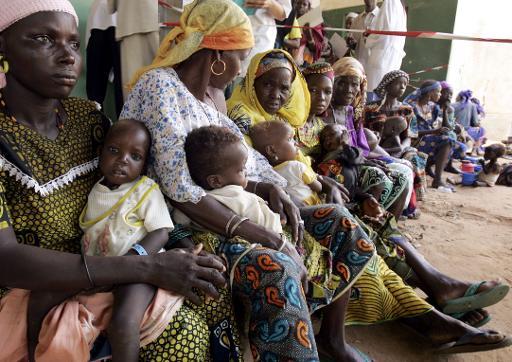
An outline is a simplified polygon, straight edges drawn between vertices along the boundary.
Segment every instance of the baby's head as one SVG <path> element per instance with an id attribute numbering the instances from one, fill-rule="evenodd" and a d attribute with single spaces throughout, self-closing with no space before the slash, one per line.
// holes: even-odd
<path id="1" fill-rule="evenodd" d="M 322 152 L 329 152 L 334 151 L 345 145 L 349 144 L 349 137 L 347 128 L 341 125 L 337 124 L 329 124 L 324 127 L 319 136 Z"/>
<path id="2" fill-rule="evenodd" d="M 277 165 L 287 161 L 291 161 L 296 159 L 298 151 L 295 144 L 294 137 L 294 132 L 291 126 L 284 122 L 278 121 L 269 121 L 260 123 L 252 127 L 249 134 L 253 144 L 253 147 L 267 158 L 271 165 Z"/>
<path id="3" fill-rule="evenodd" d="M 364 128 L 365 137 L 366 137 L 368 145 L 370 149 L 370 151 L 374 151 L 379 144 L 380 140 L 379 136 L 373 131 L 366 128 Z"/>
<path id="4" fill-rule="evenodd" d="M 151 142 L 151 138 L 149 132 L 143 123 L 132 119 L 123 119 L 114 123 L 106 135 L 102 149 L 99 164 L 100 170 L 104 178 L 103 183 L 110 188 L 115 188 L 120 185 L 134 181 L 142 174 L 145 168 Z"/>
<path id="5" fill-rule="evenodd" d="M 383 126 L 382 133 L 382 138 L 394 137 L 399 135 L 406 130 L 408 126 L 407 122 L 405 118 L 401 116 L 391 117 L 387 118 Z"/>
<path id="6" fill-rule="evenodd" d="M 228 128 L 216 126 L 206 126 L 195 129 L 188 134 L 185 143 L 186 158 L 190 174 L 194 182 L 198 185 L 207 190 L 217 189 L 229 185 L 237 185 L 245 188 L 248 181 L 246 175 L 246 165 L 248 157 L 248 152 L 247 147 L 238 136 L 231 132 Z"/>
<path id="7" fill-rule="evenodd" d="M 486 147 L 485 148 L 484 159 L 487 160 L 496 160 L 501 157 L 503 157 L 506 153 L 506 148 L 504 145 L 500 144 L 492 144 Z"/>

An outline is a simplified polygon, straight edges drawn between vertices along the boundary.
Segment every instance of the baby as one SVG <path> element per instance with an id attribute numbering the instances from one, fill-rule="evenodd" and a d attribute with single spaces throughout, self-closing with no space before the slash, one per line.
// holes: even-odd
<path id="1" fill-rule="evenodd" d="M 382 127 L 380 145 L 385 150 L 393 157 L 401 157 L 403 152 L 402 141 L 400 136 L 408 127 L 407 122 L 404 117 L 399 116 L 395 117 L 391 117 L 386 120 Z"/>
<path id="2" fill-rule="evenodd" d="M 174 227 L 163 196 L 158 186 L 154 181 L 143 175 L 150 148 L 150 135 L 143 123 L 130 119 L 124 119 L 115 123 L 106 135 L 99 161 L 99 167 L 103 177 L 95 184 L 88 197 L 87 204 L 80 216 L 79 223 L 84 233 L 82 240 L 82 251 L 85 255 L 92 256 L 146 255 L 160 251 L 168 240 L 168 234 Z M 114 297 L 112 316 L 107 331 L 114 359 L 124 361 L 138 361 L 141 342 L 140 329 L 149 329 L 142 324 L 144 315 L 152 300 L 157 300 L 155 287 L 144 284 L 129 284 L 114 287 L 113 293 Z M 33 356 L 36 347 L 41 323 L 47 311 L 53 306 L 79 292 L 58 296 L 54 293 L 51 297 L 34 294 L 29 304 L 29 314 L 36 316 L 38 321 L 28 327 L 29 347 Z M 150 316 L 154 328 L 159 320 L 165 321 L 158 330 L 151 331 L 153 337 L 157 337 L 163 330 L 182 301 L 182 297 L 176 297 L 159 289 L 159 306 L 151 310 L 158 310 L 159 316 Z M 69 324 L 68 329 L 78 327 Z M 69 333 L 67 338 L 72 335 L 77 333 Z"/>
<path id="3" fill-rule="evenodd" d="M 277 233 L 283 232 L 279 215 L 271 210 L 263 199 L 253 193 L 245 191 L 248 181 L 246 174 L 246 164 L 248 157 L 248 149 L 238 136 L 231 132 L 228 128 L 216 126 L 206 126 L 195 129 L 188 134 L 185 144 L 186 159 L 190 174 L 195 183 L 205 189 L 207 193 L 229 208 L 242 218 L 246 218 Z"/>
<path id="4" fill-rule="evenodd" d="M 495 185 L 502 170 L 502 166 L 497 163 L 499 158 L 505 155 L 506 151 L 506 147 L 501 144 L 493 144 L 486 147 L 484 153 L 484 159 L 480 161 L 482 168 L 478 175 L 478 180 L 476 183 L 477 186 L 486 186 L 491 187 Z"/>
<path id="5" fill-rule="evenodd" d="M 294 131 L 288 124 L 280 121 L 270 121 L 268 122 L 263 122 L 252 127 L 249 133 L 254 148 L 266 157 L 269 162 L 274 168 L 274 170 L 287 180 L 287 185 L 285 189 L 292 199 L 299 207 L 322 204 L 319 194 L 322 190 L 322 186 L 312 168 L 304 163 L 296 160 L 299 152 L 295 144 L 294 137 Z"/>
<path id="6" fill-rule="evenodd" d="M 357 194 L 360 166 L 364 165 L 366 161 L 360 149 L 356 147 L 350 146 L 349 136 L 347 128 L 338 124 L 329 124 L 324 127 L 320 134 L 320 143 L 322 156 L 318 161 L 316 168 L 319 174 L 333 178 L 338 182 L 344 185 L 349 192 L 351 199 Z M 371 139 L 367 142 L 377 144 L 379 142 Z"/>

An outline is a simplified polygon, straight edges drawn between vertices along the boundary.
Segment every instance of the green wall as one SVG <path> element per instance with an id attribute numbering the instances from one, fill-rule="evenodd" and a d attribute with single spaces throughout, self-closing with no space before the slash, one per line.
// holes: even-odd
<path id="1" fill-rule="evenodd" d="M 457 0 L 408 0 L 408 30 L 425 30 L 452 33 L 455 19 L 457 4 Z M 402 63 L 402 69 L 409 73 L 432 67 L 448 64 L 451 47 L 451 41 L 442 40 L 411 38 L 407 38 L 406 42 L 405 51 L 407 54 Z M 324 12 L 324 20 L 327 26 L 338 27 L 343 27 L 345 15 L 352 11 L 359 12 L 363 11 L 364 6 L 354 7 Z M 418 86 L 422 80 L 435 78 L 433 79 L 444 80 L 446 77 L 447 69 L 433 71 L 413 76 L 411 81 L 412 85 Z"/>

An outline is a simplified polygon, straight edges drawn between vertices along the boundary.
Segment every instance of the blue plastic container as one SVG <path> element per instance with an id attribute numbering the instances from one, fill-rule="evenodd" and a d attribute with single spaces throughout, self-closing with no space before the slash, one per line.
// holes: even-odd
<path id="1" fill-rule="evenodd" d="M 477 179 L 477 174 L 473 172 L 474 173 L 463 172 L 462 175 L 462 185 L 466 186 L 470 186 L 474 184 Z"/>
<path id="2" fill-rule="evenodd" d="M 474 167 L 474 171 L 475 173 L 479 173 L 482 169 L 482 165 L 480 164 L 475 164 Z"/>
<path id="3" fill-rule="evenodd" d="M 467 156 L 464 158 L 474 164 L 477 164 L 480 158 L 476 157 Z"/>

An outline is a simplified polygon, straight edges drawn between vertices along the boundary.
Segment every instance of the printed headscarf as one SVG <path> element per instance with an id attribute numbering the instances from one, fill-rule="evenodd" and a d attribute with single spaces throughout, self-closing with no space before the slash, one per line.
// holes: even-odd
<path id="1" fill-rule="evenodd" d="M 156 68 L 171 67 L 184 61 L 201 49 L 226 50 L 235 50 L 250 49 L 255 45 L 250 20 L 240 7 L 230 0 L 196 0 L 185 7 L 180 19 L 180 24 L 171 30 L 163 40 L 152 64 L 138 70 L 129 86 L 132 87 L 145 72 Z"/>
<path id="2" fill-rule="evenodd" d="M 323 75 L 327 77 L 333 81 L 334 79 L 334 71 L 332 67 L 329 63 L 325 62 L 320 62 L 309 65 L 305 68 L 302 73 L 303 73 L 304 77 L 306 77 L 312 74 L 319 74 Z"/>
<path id="3" fill-rule="evenodd" d="M 384 98 L 386 95 L 386 88 L 397 79 L 402 78 L 402 77 L 407 79 L 407 82 L 409 82 L 409 75 L 405 72 L 401 70 L 395 70 L 385 74 L 383 78 L 377 87 L 375 88 L 374 93 L 376 93 L 379 97 Z"/>
<path id="4" fill-rule="evenodd" d="M 354 119 L 357 120 L 362 118 L 364 109 L 366 102 L 367 78 L 364 69 L 362 65 L 359 61 L 352 57 L 343 57 L 336 62 L 333 66 L 334 71 L 335 79 L 342 76 L 354 76 L 360 78 L 360 90 L 353 103 L 352 106 L 354 110 Z"/>
<path id="5" fill-rule="evenodd" d="M 235 88 L 231 98 L 227 101 L 228 111 L 228 115 L 238 126 L 243 134 L 248 134 L 250 127 L 256 124 L 280 118 L 286 121 L 294 128 L 303 126 L 308 118 L 310 107 L 310 96 L 305 79 L 293 60 L 290 54 L 283 50 L 274 49 L 262 53 L 256 54 L 251 61 L 246 75 L 242 83 Z M 266 112 L 261 105 L 257 97 L 254 85 L 256 79 L 256 75 L 261 62 L 269 53 L 282 53 L 294 70 L 295 76 L 292 82 L 290 91 L 291 93 L 288 102 L 278 111 L 276 115 L 271 115 Z"/>
<path id="6" fill-rule="evenodd" d="M 79 20 L 75 10 L 68 0 L 0 0 L 0 33 L 15 23 L 35 13 L 48 11 L 57 12 L 64 12 L 73 16 L 78 27 Z M 5 75 L 4 73 L 0 73 L 0 89 L 6 85 Z"/>
<path id="7" fill-rule="evenodd" d="M 284 68 L 289 70 L 295 77 L 295 70 L 292 64 L 284 54 L 276 52 L 277 53 L 270 53 L 265 57 L 261 60 L 256 71 L 255 78 L 259 78 L 259 77 L 273 69 L 280 68 Z"/>

